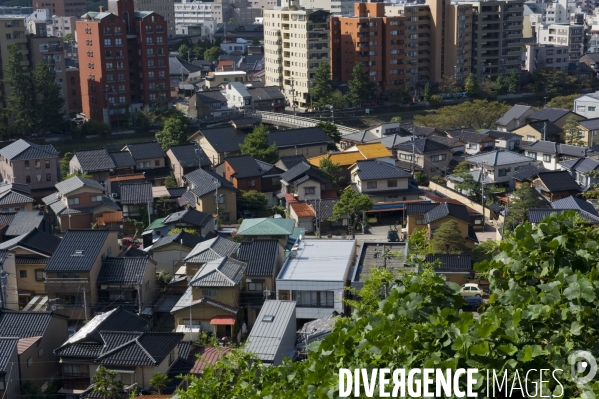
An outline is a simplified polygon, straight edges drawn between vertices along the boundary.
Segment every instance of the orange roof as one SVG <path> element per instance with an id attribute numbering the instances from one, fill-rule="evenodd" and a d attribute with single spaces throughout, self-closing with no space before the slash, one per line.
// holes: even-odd
<path id="1" fill-rule="evenodd" d="M 198 356 L 198 358 L 195 363 L 190 372 L 192 374 L 201 374 L 206 367 L 213 365 L 224 355 L 232 349 L 229 347 L 205 347 L 202 354 Z"/>
<path id="2" fill-rule="evenodd" d="M 315 157 L 308 159 L 308 162 L 314 166 L 319 167 L 322 159 L 326 158 L 330 159 L 333 163 L 337 163 L 343 166 L 347 166 L 351 165 L 357 161 L 365 159 L 363 155 L 359 152 L 355 151 L 356 152 L 342 152 L 338 153 L 326 154 Z"/>
<path id="3" fill-rule="evenodd" d="M 393 157 L 392 153 L 380 142 L 375 142 L 377 143 L 373 143 L 357 144 L 356 146 L 360 153 L 362 153 L 366 159 L 380 158 L 387 157 Z"/>
<path id="4" fill-rule="evenodd" d="M 138 174 L 118 175 L 109 177 L 108 180 L 112 182 L 121 181 L 137 180 L 141 180 L 145 179 L 144 175 L 140 173 Z"/>
<path id="5" fill-rule="evenodd" d="M 232 66 L 233 64 L 233 60 L 219 60 L 219 66 Z"/>
<path id="6" fill-rule="evenodd" d="M 289 204 L 298 218 L 307 217 L 313 217 L 316 215 L 314 209 L 308 204 L 304 202 L 294 202 L 296 203 L 291 203 Z"/>

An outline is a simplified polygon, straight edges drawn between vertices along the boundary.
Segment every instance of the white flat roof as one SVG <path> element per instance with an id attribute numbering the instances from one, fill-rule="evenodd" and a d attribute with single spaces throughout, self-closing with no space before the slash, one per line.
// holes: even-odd
<path id="1" fill-rule="evenodd" d="M 356 244 L 355 240 L 311 239 L 303 239 L 300 242 L 296 257 L 288 257 L 276 280 L 295 281 L 343 281 L 350 266 L 353 264 Z"/>
<path id="2" fill-rule="evenodd" d="M 211 72 L 215 75 L 213 76 L 227 75 L 246 74 L 246 72 L 244 71 L 234 70 L 236 71 L 219 71 Z"/>

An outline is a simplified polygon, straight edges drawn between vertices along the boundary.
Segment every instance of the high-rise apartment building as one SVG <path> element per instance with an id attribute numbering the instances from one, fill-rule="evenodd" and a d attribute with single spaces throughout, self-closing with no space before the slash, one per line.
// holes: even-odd
<path id="1" fill-rule="evenodd" d="M 135 10 L 142 11 L 152 11 L 162 16 L 166 20 L 167 24 L 167 33 L 169 38 L 176 36 L 175 9 L 175 5 L 174 0 L 134 0 L 134 6 Z"/>
<path id="2" fill-rule="evenodd" d="M 134 11 L 133 0 L 110 0 L 108 11 L 88 12 L 77 22 L 78 50 L 83 114 L 89 119 L 108 122 L 114 125 L 121 123 L 128 109 L 134 112 L 160 101 L 170 101 L 167 24 L 164 18 L 158 14 L 150 11 Z"/>
<path id="3" fill-rule="evenodd" d="M 8 78 L 4 73 L 7 67 L 9 58 L 9 47 L 15 44 L 25 58 L 24 65 L 29 65 L 28 56 L 28 51 L 26 34 L 26 29 L 23 18 L 20 17 L 16 18 L 0 18 L 0 61 L 1 65 L 0 72 L 0 108 L 7 108 L 6 99 L 10 92 L 10 86 L 3 80 Z M 7 116 L 3 114 L 4 122 L 8 121 Z"/>
<path id="4" fill-rule="evenodd" d="M 324 10 L 300 8 L 297 0 L 290 0 L 285 7 L 277 10 L 264 11 L 264 33 L 265 75 L 266 85 L 280 87 L 291 107 L 306 107 L 310 105 L 310 81 L 314 76 L 316 70 L 321 63 L 330 63 L 330 13 Z"/>
<path id="5" fill-rule="evenodd" d="M 351 0 L 300 0 L 300 6 L 306 9 L 322 9 L 330 12 L 334 16 L 350 16 L 354 15 L 354 7 L 355 1 Z"/>
<path id="6" fill-rule="evenodd" d="M 408 35 L 405 24 L 405 17 L 401 16 L 386 17 L 384 3 L 355 3 L 354 17 L 331 17 L 331 68 L 333 81 L 346 82 L 352 79 L 352 70 L 357 62 L 361 62 L 372 80 L 377 83 L 378 92 L 402 88 L 404 83 L 405 75 L 404 63 L 405 57 L 404 45 Z"/>
<path id="7" fill-rule="evenodd" d="M 43 9 L 48 9 L 52 16 L 72 16 L 79 17 L 86 13 L 87 9 L 85 0 L 43 0 L 39 1 L 35 0 L 33 6 L 34 10 Z"/>
<path id="8" fill-rule="evenodd" d="M 577 62 L 580 57 L 584 54 L 584 25 L 555 24 L 541 26 L 538 32 L 538 42 L 541 44 L 551 44 L 568 47 L 569 62 Z"/>

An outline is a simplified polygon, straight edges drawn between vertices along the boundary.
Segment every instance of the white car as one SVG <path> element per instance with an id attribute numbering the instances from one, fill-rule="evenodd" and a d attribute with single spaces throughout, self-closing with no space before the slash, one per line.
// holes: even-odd
<path id="1" fill-rule="evenodd" d="M 479 288 L 478 284 L 468 283 L 469 284 L 464 284 L 459 292 L 462 297 L 473 297 L 475 296 L 482 297 L 484 294 L 483 290 Z"/>

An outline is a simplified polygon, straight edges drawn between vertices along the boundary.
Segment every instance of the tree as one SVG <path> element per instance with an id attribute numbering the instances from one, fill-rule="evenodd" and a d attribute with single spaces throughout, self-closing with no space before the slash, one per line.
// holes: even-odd
<path id="1" fill-rule="evenodd" d="M 206 60 L 213 61 L 217 60 L 220 55 L 224 53 L 224 52 L 221 48 L 217 46 L 213 46 L 205 51 L 204 54 L 204 59 Z"/>
<path id="2" fill-rule="evenodd" d="M 340 182 L 343 178 L 341 175 L 341 167 L 340 163 L 336 163 L 332 161 L 327 157 L 323 157 L 320 161 L 319 166 L 322 171 L 326 173 L 329 178 L 330 178 L 333 185 L 338 187 Z"/>
<path id="3" fill-rule="evenodd" d="M 187 125 L 180 119 L 171 117 L 165 120 L 163 129 L 155 134 L 156 138 L 163 150 L 168 150 L 171 146 L 179 144 L 185 143 L 187 136 Z"/>
<path id="4" fill-rule="evenodd" d="M 227 25 L 237 25 L 237 21 L 233 18 L 231 18 L 227 21 Z"/>
<path id="5" fill-rule="evenodd" d="M 258 160 L 269 163 L 275 163 L 278 159 L 278 148 L 276 143 L 269 144 L 268 139 L 268 129 L 266 125 L 262 124 L 255 127 L 252 132 L 245 137 L 244 142 L 240 146 L 242 154 L 251 156 Z"/>
<path id="6" fill-rule="evenodd" d="M 443 94 L 452 94 L 458 91 L 458 87 L 457 82 L 454 76 L 451 76 L 443 75 L 440 80 L 439 83 L 439 91 Z"/>
<path id="7" fill-rule="evenodd" d="M 432 90 L 431 86 L 429 82 L 425 83 L 424 92 L 423 96 L 425 101 L 430 102 L 432 95 Z"/>
<path id="8" fill-rule="evenodd" d="M 481 182 L 474 180 L 474 179 L 471 173 L 465 173 L 457 177 L 461 177 L 463 180 L 455 185 L 455 188 L 461 193 L 465 195 L 473 201 L 477 203 L 481 201 L 482 190 L 482 186 Z"/>
<path id="9" fill-rule="evenodd" d="M 89 119 L 81 125 L 80 131 L 81 135 L 86 136 L 94 136 L 105 137 L 110 135 L 110 126 L 106 123 L 91 119 Z"/>
<path id="10" fill-rule="evenodd" d="M 149 382 L 151 386 L 157 390 L 159 394 L 162 394 L 162 390 L 167 386 L 170 379 L 167 374 L 163 373 L 155 373 L 151 378 Z"/>
<path id="11" fill-rule="evenodd" d="M 348 101 L 347 101 L 346 97 L 342 95 L 339 91 L 333 91 L 329 100 L 334 110 L 340 109 L 344 108 Z"/>
<path id="12" fill-rule="evenodd" d="M 322 121 L 317 124 L 333 141 L 333 143 L 328 143 L 327 148 L 328 151 L 337 151 L 338 149 L 336 145 L 340 142 L 342 136 L 338 129 L 336 124 L 326 121 Z"/>
<path id="13" fill-rule="evenodd" d="M 252 41 L 252 45 L 254 46 L 258 46 L 262 44 L 261 43 L 260 39 L 256 38 L 255 37 Z"/>
<path id="14" fill-rule="evenodd" d="M 93 388 L 93 392 L 104 399 L 119 399 L 124 386 L 118 377 L 118 372 L 110 370 L 101 365 L 98 368 L 92 379 L 94 384 Z"/>
<path id="15" fill-rule="evenodd" d="M 557 96 L 551 99 L 546 105 L 547 107 L 554 108 L 560 108 L 564 109 L 573 110 L 574 104 L 575 99 L 581 96 L 581 94 L 571 94 L 573 95 Z"/>
<path id="16" fill-rule="evenodd" d="M 36 101 L 37 105 L 36 110 L 36 130 L 43 133 L 49 131 L 54 132 L 59 131 L 64 122 L 64 112 L 62 109 L 65 103 L 65 99 L 61 94 L 61 88 L 56 82 L 56 72 L 49 65 L 42 61 L 35 66 L 32 75 L 32 81 L 36 90 Z"/>
<path id="17" fill-rule="evenodd" d="M 61 159 L 60 162 L 61 180 L 66 180 L 66 175 L 67 177 L 70 173 L 70 161 L 74 155 L 72 152 L 66 152 Z"/>
<path id="18" fill-rule="evenodd" d="M 500 94 L 505 94 L 508 88 L 508 84 L 502 74 L 500 74 L 497 78 L 495 82 L 495 87 L 497 94 L 502 95 Z"/>
<path id="19" fill-rule="evenodd" d="M 519 89 L 520 83 L 519 75 L 517 74 L 515 69 L 512 69 L 508 78 L 508 91 L 510 94 L 514 94 L 518 93 Z"/>
<path id="20" fill-rule="evenodd" d="M 83 178 L 92 179 L 92 176 L 88 174 L 79 172 L 80 171 L 75 171 L 77 172 L 70 173 L 66 175 L 65 174 L 64 180 L 67 180 L 73 177 L 79 177 Z"/>
<path id="21" fill-rule="evenodd" d="M 174 210 L 175 204 L 176 201 L 169 196 L 171 195 L 165 194 L 167 195 L 160 196 L 156 201 L 156 207 L 161 211 L 161 215 L 164 216 L 168 215 L 170 212 Z"/>
<path id="22" fill-rule="evenodd" d="M 391 288 L 395 277 L 393 271 L 389 269 L 379 268 L 374 268 L 369 271 L 368 277 L 363 287 L 359 290 L 353 287 L 347 289 L 351 295 L 349 299 L 343 301 L 358 314 L 362 317 L 373 314 L 380 314 L 383 312 L 379 305 L 380 301 L 384 299 L 387 293 Z M 393 257 L 393 254 L 387 249 L 383 256 L 388 256 Z"/>
<path id="23" fill-rule="evenodd" d="M 12 134 L 18 136 L 24 135 L 29 136 L 35 131 L 37 124 L 37 110 L 35 106 L 35 90 L 29 69 L 21 64 L 27 60 L 15 44 L 8 47 L 8 58 L 6 67 L 4 70 L 5 78 L 3 82 L 11 87 L 6 99 L 6 103 L 7 107 L 5 115 L 6 118 L 13 118 L 12 124 L 8 130 Z"/>
<path id="24" fill-rule="evenodd" d="M 458 223 L 453 218 L 441 224 L 438 229 L 433 232 L 431 243 L 432 248 L 435 253 L 444 254 L 463 254 L 466 250 L 466 241 L 464 237 L 460 235 L 460 231 Z"/>
<path id="25" fill-rule="evenodd" d="M 509 200 L 507 211 L 507 215 L 504 222 L 509 230 L 513 230 L 516 226 L 524 223 L 527 219 L 527 214 L 529 209 L 534 208 L 538 206 L 538 200 L 535 194 L 535 190 L 527 183 L 523 183 L 520 187 L 515 190 Z"/>
<path id="26" fill-rule="evenodd" d="M 363 213 L 371 209 L 375 205 L 368 195 L 357 193 L 353 190 L 349 189 L 343 191 L 339 200 L 334 206 L 333 211 L 333 216 L 330 220 L 337 220 L 345 215 L 349 215 L 351 219 L 352 234 L 352 238 L 355 238 L 355 233 L 356 227 Z"/>
<path id="27" fill-rule="evenodd" d="M 164 184 L 166 188 L 177 188 L 178 186 L 177 180 L 173 174 L 172 174 L 168 176 L 167 176 L 164 181 Z"/>
<path id="28" fill-rule="evenodd" d="M 408 104 L 412 102 L 412 97 L 409 91 L 408 87 L 404 87 L 401 89 L 388 90 L 387 94 L 389 101 L 394 102 L 398 104 Z"/>
<path id="29" fill-rule="evenodd" d="M 428 186 L 430 181 L 429 178 L 424 172 L 420 171 L 416 171 L 414 174 L 414 178 L 419 186 Z"/>
<path id="30" fill-rule="evenodd" d="M 407 240 L 408 248 L 408 255 L 413 256 L 418 256 L 425 257 L 434 253 L 428 239 L 426 229 L 423 228 L 414 230 Z"/>
<path id="31" fill-rule="evenodd" d="M 363 70 L 363 66 L 361 62 L 357 62 L 354 66 L 352 72 L 352 79 L 348 81 L 349 90 L 345 97 L 350 104 L 356 104 L 360 105 L 364 102 L 369 102 L 373 97 L 376 91 L 376 83 L 370 80 L 368 74 Z"/>
<path id="32" fill-rule="evenodd" d="M 190 46 L 184 43 L 180 45 L 177 51 L 177 52 L 179 56 L 180 57 L 186 60 L 187 60 L 188 54 L 191 50 Z"/>
<path id="33" fill-rule="evenodd" d="M 264 193 L 254 190 L 242 191 L 238 199 L 238 205 L 239 209 L 244 210 L 264 210 L 268 203 L 268 199 Z"/>
<path id="34" fill-rule="evenodd" d="M 493 240 L 488 240 L 480 243 L 473 248 L 470 253 L 471 258 L 474 262 L 478 262 L 484 260 L 491 261 L 494 255 L 498 253 L 498 242 Z"/>
<path id="35" fill-rule="evenodd" d="M 482 100 L 477 99 L 450 106 L 446 106 L 429 112 L 427 114 L 414 116 L 414 123 L 418 125 L 430 126 L 442 130 L 463 128 L 484 129 L 491 129 L 495 127 L 495 121 L 511 108 L 510 106 L 505 104 L 494 101 Z"/>
<path id="36" fill-rule="evenodd" d="M 68 44 L 70 44 L 73 40 L 74 42 L 74 38 L 73 34 L 69 33 L 63 37 L 63 41 Z"/>
<path id="37" fill-rule="evenodd" d="M 488 99 L 495 98 L 497 93 L 496 94 L 496 89 L 495 84 L 490 78 L 486 78 L 479 83 L 479 93 L 481 97 Z"/>
<path id="38" fill-rule="evenodd" d="M 477 96 L 479 92 L 478 85 L 475 75 L 471 72 L 467 77 L 465 83 L 465 90 L 467 93 L 469 97 L 473 97 Z"/>
<path id="39" fill-rule="evenodd" d="M 469 164 L 465 161 L 461 161 L 453 170 L 452 174 L 459 177 L 463 177 L 467 175 L 470 175 L 470 168 Z"/>
<path id="40" fill-rule="evenodd" d="M 569 115 L 566 120 L 563 127 L 564 137 L 564 143 L 566 144 L 575 145 L 579 146 L 584 144 L 584 142 L 581 138 L 579 134 L 580 129 L 579 126 L 578 121 L 574 115 Z"/>
<path id="41" fill-rule="evenodd" d="M 310 94 L 312 98 L 313 106 L 318 107 L 325 106 L 331 103 L 331 97 L 333 92 L 330 65 L 329 63 L 321 63 L 318 67 L 315 72 L 312 86 L 310 90 Z"/>
<path id="42" fill-rule="evenodd" d="M 170 230 L 167 234 L 168 235 L 175 235 L 181 232 L 185 232 L 189 234 L 196 235 L 198 235 L 198 233 L 195 229 L 187 227 L 178 227 Z"/>

